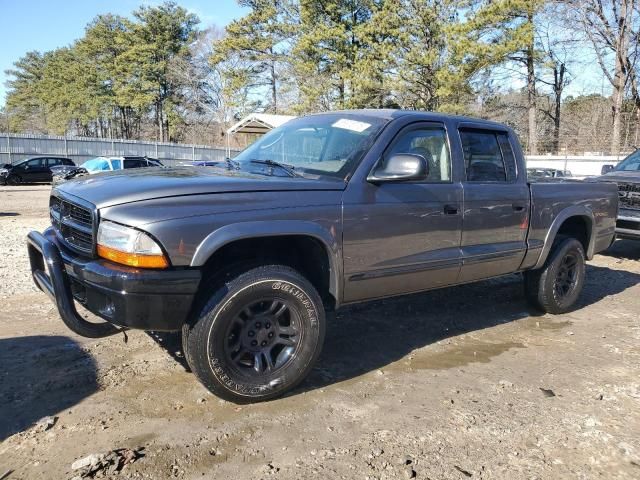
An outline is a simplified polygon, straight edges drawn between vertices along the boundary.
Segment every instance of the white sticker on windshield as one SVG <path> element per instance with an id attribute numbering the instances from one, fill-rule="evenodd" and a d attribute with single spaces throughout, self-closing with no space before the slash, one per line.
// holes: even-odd
<path id="1" fill-rule="evenodd" d="M 353 131 L 358 132 L 362 132 L 371 126 L 371 124 L 364 122 L 347 119 L 340 119 L 332 124 L 332 127 L 344 129 Z"/>

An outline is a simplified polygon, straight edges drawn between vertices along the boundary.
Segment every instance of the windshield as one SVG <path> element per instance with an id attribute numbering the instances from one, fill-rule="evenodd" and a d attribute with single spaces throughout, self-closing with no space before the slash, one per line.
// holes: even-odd
<path id="1" fill-rule="evenodd" d="M 108 159 L 98 157 L 93 159 L 88 160 L 81 165 L 82 168 L 84 168 L 88 171 L 107 171 L 111 170 Z"/>
<path id="2" fill-rule="evenodd" d="M 326 176 L 345 179 L 352 171 L 374 141 L 377 134 L 389 120 L 383 118 L 368 116 L 336 113 L 310 116 L 292 120 L 266 134 L 234 158 L 243 170 L 253 171 L 273 175 L 288 176 L 286 169 L 274 168 L 273 161 L 294 169 L 295 174 L 304 175 Z"/>
<path id="3" fill-rule="evenodd" d="M 640 171 L 640 150 L 638 150 L 633 153 L 621 162 L 615 167 L 614 166 L 614 171 Z"/>

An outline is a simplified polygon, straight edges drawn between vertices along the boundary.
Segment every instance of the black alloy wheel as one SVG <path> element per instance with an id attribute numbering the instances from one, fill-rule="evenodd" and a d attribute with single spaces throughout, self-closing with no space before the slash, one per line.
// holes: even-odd
<path id="1" fill-rule="evenodd" d="M 271 298 L 249 302 L 234 319 L 229 325 L 226 335 L 225 353 L 228 361 L 242 374 L 253 376 L 258 376 L 268 373 L 273 373 L 282 368 L 295 356 L 301 338 L 299 313 L 284 300 Z"/>
<path id="2" fill-rule="evenodd" d="M 558 268 L 554 285 L 554 289 L 555 295 L 559 298 L 565 298 L 570 294 L 577 284 L 577 270 L 578 258 L 576 254 L 570 251 L 563 258 Z"/>

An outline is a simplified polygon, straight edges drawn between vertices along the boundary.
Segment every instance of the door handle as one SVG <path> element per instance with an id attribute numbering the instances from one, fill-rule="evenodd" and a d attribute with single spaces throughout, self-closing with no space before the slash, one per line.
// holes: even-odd
<path id="1" fill-rule="evenodd" d="M 525 206 L 523 205 L 516 204 L 512 204 L 512 206 L 513 210 L 517 212 L 521 212 L 525 210 Z"/>
<path id="2" fill-rule="evenodd" d="M 458 208 L 455 206 L 449 205 L 445 205 L 444 208 L 444 213 L 447 215 L 456 215 L 458 212 Z"/>

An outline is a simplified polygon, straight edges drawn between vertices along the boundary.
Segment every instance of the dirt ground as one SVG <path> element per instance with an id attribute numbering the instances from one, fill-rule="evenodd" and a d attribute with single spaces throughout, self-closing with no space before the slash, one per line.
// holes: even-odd
<path id="1" fill-rule="evenodd" d="M 575 312 L 558 316 L 535 316 L 527 311 L 519 276 L 351 307 L 331 316 L 323 356 L 306 382 L 287 397 L 266 403 L 239 407 L 210 395 L 187 370 L 176 335 L 154 335 L 130 331 L 128 344 L 121 335 L 95 341 L 78 337 L 65 328 L 49 300 L 30 281 L 24 238 L 28 230 L 46 227 L 48 186 L 0 187 L 0 479 L 70 479 L 77 475 L 71 463 L 88 455 L 123 448 L 141 448 L 143 456 L 110 476 L 114 478 L 345 479 L 462 479 L 469 478 L 534 479 L 583 478 L 640 479 L 640 243 L 621 241 L 589 263 L 587 287 Z"/>

